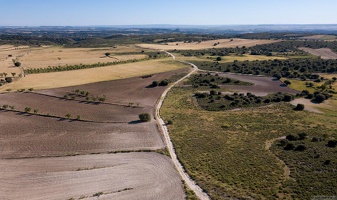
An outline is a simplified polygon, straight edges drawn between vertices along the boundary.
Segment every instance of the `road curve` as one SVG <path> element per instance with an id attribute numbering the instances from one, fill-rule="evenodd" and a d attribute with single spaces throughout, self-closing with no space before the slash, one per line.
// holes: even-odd
<path id="1" fill-rule="evenodd" d="M 179 61 L 179 62 L 188 64 L 192 66 L 193 70 L 186 75 L 169 86 L 162 94 L 159 99 L 155 109 L 155 117 L 157 121 L 157 123 L 162 132 L 164 136 L 164 140 L 176 169 L 179 173 L 182 178 L 190 189 L 193 190 L 197 197 L 201 200 L 208 200 L 210 199 L 208 195 L 197 185 L 185 171 L 182 165 L 177 158 L 177 156 L 171 140 L 169 134 L 167 127 L 160 115 L 160 109 L 166 96 L 170 89 L 174 87 L 177 84 L 190 76 L 199 69 L 198 68 L 198 67 L 192 63 L 187 62 L 183 61 Z M 167 51 L 163 51 L 165 52 L 169 55 L 175 60 L 176 60 L 175 56 Z"/>

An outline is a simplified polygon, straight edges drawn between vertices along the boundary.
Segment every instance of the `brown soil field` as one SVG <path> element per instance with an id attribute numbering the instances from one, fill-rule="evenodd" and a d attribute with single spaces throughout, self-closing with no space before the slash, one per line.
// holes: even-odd
<path id="1" fill-rule="evenodd" d="M 143 48 L 153 49 L 160 50 L 175 50 L 173 49 L 182 50 L 195 50 L 199 49 L 216 48 L 227 48 L 239 46 L 240 47 L 244 46 L 248 47 L 257 45 L 266 44 L 277 42 L 278 41 L 272 40 L 261 40 L 239 39 L 233 39 L 233 42 L 229 39 L 220 39 L 218 40 L 212 40 L 199 42 L 187 43 L 182 42 L 178 42 L 163 44 L 139 44 L 136 46 Z M 220 42 L 215 47 L 214 44 Z"/>
<path id="2" fill-rule="evenodd" d="M 147 112 L 153 115 L 155 103 L 166 87 L 146 88 L 155 80 L 162 80 L 178 73 L 185 72 L 190 69 L 182 69 L 180 70 L 156 74 L 151 77 L 143 79 L 139 77 L 113 81 L 82 85 L 78 87 L 69 87 L 50 90 L 44 90 L 37 93 L 5 93 L 1 94 L 0 105 L 6 104 L 15 106 L 15 109 L 20 110 L 30 106 L 33 109 L 39 109 L 38 113 L 45 114 L 64 116 L 69 113 L 75 119 L 77 115 L 81 115 L 81 119 L 98 121 L 97 123 L 72 120 L 63 120 L 58 118 L 38 116 L 31 114 L 12 112 L 14 111 L 1 111 L 0 114 L 1 139 L 0 144 L 0 157 L 5 158 L 35 157 L 46 156 L 60 156 L 72 154 L 102 153 L 111 151 L 126 150 L 155 149 L 162 149 L 164 145 L 154 119 L 150 122 L 146 123 L 137 123 L 139 113 Z M 84 90 L 89 92 L 94 95 L 106 95 L 106 102 L 98 105 L 85 103 L 77 100 L 65 100 L 60 98 L 66 93 L 77 89 Z M 139 104 L 139 107 L 134 108 L 126 106 L 130 103 Z M 113 122 L 111 123 L 99 123 L 101 122 Z"/>
<path id="3" fill-rule="evenodd" d="M 65 199 L 116 199 L 120 200 L 133 199 L 184 199 L 183 185 L 171 161 L 168 157 L 155 153 L 119 153 L 117 154 L 108 154 L 90 155 L 32 159 L 16 159 L 0 160 L 0 192 L 2 200 L 23 199 L 42 200 L 47 199 L 52 200 Z"/>
<path id="4" fill-rule="evenodd" d="M 256 95 L 261 96 L 265 96 L 271 93 L 282 92 L 284 93 L 295 94 L 298 92 L 294 90 L 287 87 L 280 81 L 273 78 L 274 77 L 260 76 L 242 75 L 238 74 L 222 73 L 218 73 L 220 77 L 221 76 L 222 76 L 247 82 L 253 83 L 255 85 L 249 86 L 227 85 L 220 87 L 227 89 L 231 91 L 245 93 L 249 92 Z"/>
<path id="5" fill-rule="evenodd" d="M 12 83 L 4 85 L 0 89 L 0 91 L 5 91 L 8 89 L 15 91 L 19 89 L 27 89 L 31 88 L 38 89 L 46 89 L 80 85 L 91 83 L 121 79 L 140 76 L 174 70 L 186 67 L 187 66 L 176 62 L 170 60 L 172 59 L 168 58 L 167 59 L 157 60 L 152 60 L 133 63 L 122 64 L 104 67 L 77 70 L 69 71 L 46 73 L 36 74 L 31 74 L 17 80 Z"/>
<path id="6" fill-rule="evenodd" d="M 309 53 L 317 56 L 321 56 L 322 59 L 337 59 L 337 53 L 333 52 L 331 49 L 327 48 L 314 49 L 302 47 L 300 48 L 298 48 Z"/>

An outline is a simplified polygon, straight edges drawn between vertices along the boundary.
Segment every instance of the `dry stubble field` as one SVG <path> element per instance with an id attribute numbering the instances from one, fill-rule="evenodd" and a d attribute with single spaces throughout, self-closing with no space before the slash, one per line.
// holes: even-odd
<path id="1" fill-rule="evenodd" d="M 46 89 L 63 87 L 86 84 L 91 83 L 121 79 L 146 75 L 175 70 L 182 68 L 187 66 L 181 64 L 172 62 L 168 59 L 162 59 L 160 60 L 153 60 L 137 62 L 133 63 L 121 64 L 104 67 L 93 68 L 77 70 L 57 72 L 46 73 L 36 74 L 30 74 L 25 77 L 18 80 L 10 84 L 6 84 L 0 88 L 0 91 L 5 91 L 8 89 L 15 91 L 19 89 L 27 89 L 31 88 L 38 89 Z"/>
<path id="2" fill-rule="evenodd" d="M 331 49 L 327 48 L 314 49 L 301 47 L 300 49 L 309 53 L 317 56 L 321 56 L 322 59 L 337 59 L 337 53 L 333 52 Z"/>
<path id="3" fill-rule="evenodd" d="M 173 49 L 182 50 L 195 50 L 199 49 L 218 48 L 234 48 L 238 46 L 240 47 L 244 46 L 248 47 L 257 45 L 273 43 L 278 42 L 274 40 L 261 40 L 239 39 L 233 39 L 232 41 L 229 39 L 220 39 L 218 40 L 211 40 L 199 42 L 188 43 L 180 42 L 176 42 L 164 44 L 139 44 L 136 46 L 143 48 L 153 49 L 160 50 L 175 50 Z M 220 43 L 215 46 L 213 45 L 216 43 Z"/>

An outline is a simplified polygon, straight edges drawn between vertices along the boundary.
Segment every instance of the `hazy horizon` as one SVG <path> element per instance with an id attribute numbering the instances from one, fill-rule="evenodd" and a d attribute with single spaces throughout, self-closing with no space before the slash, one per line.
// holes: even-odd
<path id="1" fill-rule="evenodd" d="M 125 25 L 129 26 L 150 25 L 180 25 L 203 26 L 244 25 L 312 25 L 316 24 L 325 25 L 336 24 L 337 14 L 335 10 L 337 2 L 332 0 L 323 0 L 319 2 L 315 0 L 300 0 L 294 1 L 290 0 L 276 1 L 259 0 L 251 1 L 239 0 L 235 1 L 223 0 L 212 0 L 208 1 L 196 0 L 189 0 L 183 1 L 173 0 L 168 2 L 151 0 L 144 1 L 128 0 L 123 1 L 107 0 L 99 0 L 95 1 L 85 0 L 71 0 L 46 1 L 38 0 L 33 1 L 25 0 L 1 1 L 0 14 L 0 26 L 118 26 Z"/>

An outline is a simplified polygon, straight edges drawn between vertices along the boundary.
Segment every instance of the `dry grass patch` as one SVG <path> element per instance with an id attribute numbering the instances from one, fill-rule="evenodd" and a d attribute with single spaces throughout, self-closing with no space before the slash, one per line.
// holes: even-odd
<path id="1" fill-rule="evenodd" d="M 13 59 L 20 62 L 25 69 L 34 68 L 45 68 L 49 66 L 60 66 L 82 64 L 92 64 L 101 62 L 102 63 L 135 59 L 140 59 L 145 58 L 148 56 L 140 53 L 141 49 L 137 47 L 133 46 L 119 46 L 111 48 L 65 48 L 57 46 L 46 46 L 38 47 L 20 46 L 16 47 L 11 45 L 2 45 L 0 48 L 0 73 L 5 72 L 9 74 L 13 72 L 17 74 L 23 73 L 18 67 L 14 67 L 13 63 Z M 110 56 L 104 55 L 109 51 Z"/>
<path id="2" fill-rule="evenodd" d="M 221 56 L 222 60 L 217 62 L 221 63 L 232 62 L 237 61 L 245 61 L 268 60 L 278 59 L 279 60 L 285 60 L 289 58 L 285 57 L 275 56 L 255 55 L 250 55 L 248 54 L 238 55 L 233 54 L 228 56 Z M 198 57 L 194 56 L 183 56 L 179 54 L 175 54 L 176 58 L 180 60 L 191 61 L 216 61 L 217 56 L 202 56 Z"/>
<path id="3" fill-rule="evenodd" d="M 114 80 L 127 78 L 151 74 L 168 71 L 174 70 L 186 67 L 186 65 L 180 64 L 177 62 L 170 62 L 169 57 L 168 59 L 158 60 L 153 60 L 141 62 L 124 64 L 95 68 L 79 70 L 59 72 L 48 73 L 38 74 L 32 74 L 10 84 L 6 84 L 5 86 L 1 87 L 0 91 L 4 91 L 8 89 L 16 90 L 25 88 L 26 89 L 30 88 L 39 89 L 55 88 L 62 87 L 79 85 L 104 81 Z"/>
<path id="4" fill-rule="evenodd" d="M 239 47 L 245 46 L 248 47 L 263 44 L 267 44 L 277 42 L 274 40 L 261 40 L 239 39 L 220 39 L 218 40 L 211 40 L 199 42 L 188 43 L 180 42 L 176 42 L 164 44 L 138 44 L 137 46 L 144 48 L 154 49 L 161 50 L 175 50 L 173 49 L 182 50 L 188 50 L 190 49 L 195 50 L 199 49 L 216 48 L 227 48 L 240 46 Z"/>

